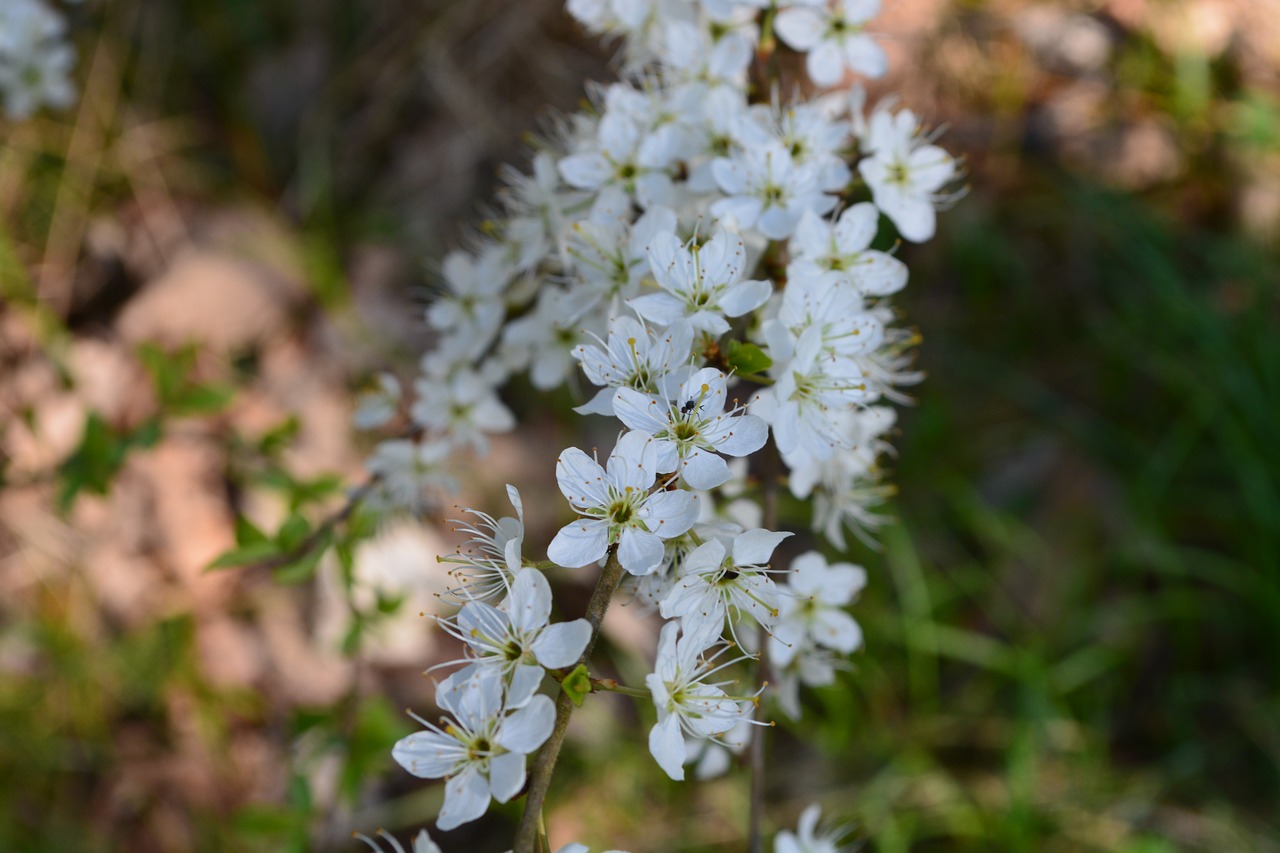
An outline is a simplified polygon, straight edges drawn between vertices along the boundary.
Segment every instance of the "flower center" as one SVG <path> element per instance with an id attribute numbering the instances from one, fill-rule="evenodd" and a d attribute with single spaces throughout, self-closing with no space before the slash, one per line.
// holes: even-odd
<path id="1" fill-rule="evenodd" d="M 629 498 L 620 498 L 611 503 L 608 510 L 608 515 L 611 521 L 615 524 L 624 525 L 631 521 L 635 515 L 635 509 Z"/>
<path id="2" fill-rule="evenodd" d="M 673 437 L 680 442 L 687 442 L 696 438 L 701 433 L 696 425 L 690 422 L 681 420 L 674 424 L 671 431 Z"/>

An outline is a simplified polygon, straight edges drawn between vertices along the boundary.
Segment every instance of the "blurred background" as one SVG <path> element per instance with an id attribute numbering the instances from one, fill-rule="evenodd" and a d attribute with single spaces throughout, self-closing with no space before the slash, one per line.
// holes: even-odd
<path id="1" fill-rule="evenodd" d="M 389 524 L 333 557 L 206 572 L 227 549 L 307 542 L 360 477 L 365 445 L 349 427 L 354 395 L 381 368 L 409 375 L 430 337 L 420 320 L 441 254 L 482 223 L 503 163 L 527 164 L 526 136 L 582 102 L 585 81 L 611 79 L 610 51 L 580 32 L 555 0 L 182 0 L 88 0 L 65 8 L 76 53 L 77 104 L 0 127 L 0 851 L 357 850 L 350 833 L 386 827 L 404 838 L 433 820 L 442 794 L 392 765 L 389 745 L 417 727 L 400 709 L 430 713 L 424 667 L 457 655 L 421 616 L 444 584 L 434 556 L 452 550 L 459 535 L 438 520 Z M 787 826 L 813 800 L 869 851 L 1278 851 L 1280 842 L 1280 4 L 1274 0 L 888 0 L 877 23 L 895 68 L 870 94 L 898 92 L 965 162 L 969 194 L 942 218 L 938 240 L 902 251 L 913 278 L 899 305 L 924 336 L 919 361 L 928 374 L 896 434 L 894 516 L 880 551 L 854 546 L 871 579 L 855 611 L 867 644 L 835 687 L 806 694 L 806 720 L 773 730 L 769 826 Z M 745 773 L 702 785 L 669 783 L 651 763 L 635 706 L 601 699 L 576 715 L 548 814 L 553 843 L 580 840 L 639 852 L 740 850 L 746 807 Z M 530 425 L 468 471 L 459 503 L 503 514 L 505 481 L 524 490 L 534 547 L 547 543 L 564 511 L 553 485 L 551 453 L 581 438 L 581 422 L 555 420 L 538 394 L 517 384 L 508 401 Z M 606 649 L 620 673 L 638 673 L 654 641 L 651 624 L 626 610 L 611 614 Z M 508 845 L 518 803 L 444 837 L 445 850 L 501 851 Z M 588 593 L 569 578 L 566 611 Z"/>

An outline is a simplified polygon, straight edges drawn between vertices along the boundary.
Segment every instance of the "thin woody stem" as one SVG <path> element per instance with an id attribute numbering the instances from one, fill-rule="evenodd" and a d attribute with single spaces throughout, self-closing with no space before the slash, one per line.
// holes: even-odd
<path id="1" fill-rule="evenodd" d="M 761 830 L 762 815 L 764 810 L 766 756 L 765 751 L 767 726 L 752 726 L 753 731 L 749 754 L 750 762 L 750 788 L 748 842 L 747 853 L 763 853 L 763 836 Z M 777 527 L 778 458 L 776 449 L 770 441 L 762 450 L 761 465 L 762 505 L 762 526 L 771 531 Z M 757 682 L 767 684 L 771 676 L 768 652 L 769 632 L 761 625 L 758 634 L 758 656 L 756 666 Z M 764 702 L 757 703 L 754 714 L 757 721 L 762 721 Z"/>
<path id="2" fill-rule="evenodd" d="M 556 718 L 551 735 L 537 753 L 530 768 L 527 797 L 523 814 L 515 837 L 513 853 L 536 853 L 541 815 L 557 758 L 563 742 L 574 706 L 568 694 L 562 690 L 556 701 Z M 585 616 L 591 627 L 590 639 L 578 662 L 587 662 L 598 639 L 602 622 L 611 599 L 621 580 L 623 572 L 615 544 L 609 550 L 606 564 L 598 580 Z"/>

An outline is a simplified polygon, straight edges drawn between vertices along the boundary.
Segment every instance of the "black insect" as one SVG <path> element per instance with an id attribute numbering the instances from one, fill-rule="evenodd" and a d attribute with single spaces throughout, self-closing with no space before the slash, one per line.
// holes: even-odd
<path id="1" fill-rule="evenodd" d="M 690 400 L 683 404 L 681 410 L 681 414 L 687 416 L 692 412 L 696 405 L 696 401 Z"/>

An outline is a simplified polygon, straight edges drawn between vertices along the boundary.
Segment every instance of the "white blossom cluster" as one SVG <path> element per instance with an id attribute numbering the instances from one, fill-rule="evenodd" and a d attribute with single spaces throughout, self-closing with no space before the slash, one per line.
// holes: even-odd
<path id="1" fill-rule="evenodd" d="M 449 460 L 461 449 L 485 453 L 490 436 L 516 427 L 497 392 L 516 373 L 547 391 L 570 381 L 576 370 L 596 389 L 577 411 L 616 419 L 620 437 L 604 462 L 578 448 L 563 449 L 555 465 L 557 484 L 577 517 L 555 534 L 543 563 L 526 559 L 520 496 L 508 487 L 517 516 L 500 520 L 476 511 L 469 550 L 451 556 L 458 613 L 440 624 L 467 647 L 461 667 L 440 684 L 437 703 L 449 717 L 397 743 L 393 756 L 414 775 L 447 779 L 439 827 L 453 828 L 516 796 L 526 779 L 526 760 L 553 731 L 552 701 L 538 692 L 546 674 L 562 678 L 584 658 L 593 630 L 585 620 L 551 624 L 552 592 L 540 568 L 586 568 L 616 557 L 630 594 L 666 619 L 646 687 L 657 717 L 648 742 L 655 761 L 673 779 L 721 772 L 748 740 L 763 687 L 736 690 L 731 671 L 762 651 L 757 636 L 766 636 L 783 711 L 799 717 L 798 686 L 830 684 L 842 658 L 861 645 L 861 631 L 846 610 L 866 581 L 863 569 L 810 552 L 776 568 L 773 553 L 790 534 L 761 527 L 760 491 L 783 481 L 796 498 L 812 499 L 814 527 L 842 549 L 847 528 L 866 537 L 887 487 L 878 480 L 900 387 L 919 379 L 908 367 L 913 334 L 897 326 L 890 298 L 907 284 L 908 267 L 892 253 L 897 239 L 927 241 L 958 168 L 909 111 L 884 102 L 866 115 L 860 86 L 807 98 L 784 91 L 762 71 L 775 48 L 802 53 L 809 78 L 821 91 L 885 72 L 887 57 L 868 29 L 880 0 L 568 0 L 569 11 L 590 30 L 622 39 L 625 81 L 594 90 L 591 110 L 569 117 L 536 154 L 530 174 L 509 172 L 501 217 L 469 247 L 444 259 L 442 290 L 425 317 L 440 338 L 423 360 L 410 413 L 416 437 L 385 442 L 370 461 L 385 501 L 421 507 L 422 496 L 447 485 Z M 386 379 L 359 408 L 362 426 L 383 424 L 399 407 L 399 385 Z M 797 836 L 779 837 L 780 849 L 828 849 L 812 839 L 816 812 Z M 783 470 L 750 464 L 771 439 Z"/>
<path id="2" fill-rule="evenodd" d="M 44 106 L 64 109 L 75 101 L 75 88 L 69 76 L 75 59 L 74 50 L 66 41 L 66 23 L 61 14 L 42 0 L 4 0 L 0 5 L 0 94 L 6 115 L 15 120 L 25 119 Z"/>

